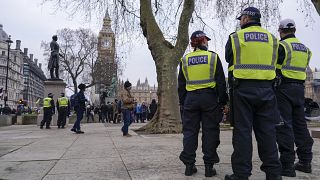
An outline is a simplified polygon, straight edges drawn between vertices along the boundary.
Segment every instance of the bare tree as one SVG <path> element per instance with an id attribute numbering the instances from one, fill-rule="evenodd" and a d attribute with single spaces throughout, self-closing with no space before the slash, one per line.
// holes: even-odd
<path id="1" fill-rule="evenodd" d="M 269 23 L 279 18 L 279 11 L 278 7 L 282 0 L 241 0 L 237 1 L 227 0 L 218 0 L 214 1 L 206 0 L 141 0 L 114 0 L 110 1 L 104 0 L 98 1 L 84 0 L 80 1 L 74 0 L 43 0 L 44 3 L 49 2 L 54 2 L 57 9 L 61 8 L 69 12 L 71 16 L 77 13 L 82 13 L 86 19 L 90 19 L 92 15 L 97 13 L 101 15 L 108 9 L 112 17 L 117 40 L 117 44 L 127 41 L 135 40 L 139 34 L 138 26 L 140 26 L 143 34 L 147 41 L 149 49 L 151 53 L 156 66 L 158 86 L 158 95 L 159 103 L 158 110 L 152 121 L 140 129 L 150 133 L 174 133 L 181 132 L 181 126 L 178 108 L 177 85 L 177 67 L 180 59 L 183 55 L 188 45 L 188 40 L 189 26 L 194 29 L 210 30 L 213 34 L 218 27 L 222 27 L 227 23 L 226 18 L 235 17 L 234 13 L 239 11 L 249 5 L 254 5 L 259 7 L 264 15 L 264 19 Z M 208 25 L 207 19 L 211 20 L 214 18 L 219 18 L 222 25 L 214 28 Z"/>
<path id="2" fill-rule="evenodd" d="M 311 0 L 314 5 L 316 10 L 317 10 L 317 11 L 320 16 L 320 0 Z"/>
<path id="3" fill-rule="evenodd" d="M 89 82 L 88 86 L 92 86 L 94 84 L 94 80 L 92 75 L 92 64 L 96 61 L 97 57 L 97 37 L 91 30 L 87 29 L 81 29 L 74 30 L 65 28 L 57 31 L 58 41 L 60 48 L 60 53 L 64 56 L 60 58 L 60 69 L 63 72 L 62 77 L 66 81 L 68 86 L 73 92 L 77 93 L 77 87 L 79 82 Z M 42 42 L 42 46 L 46 52 L 51 50 L 48 47 L 49 43 Z M 91 77 L 93 78 L 87 78 Z"/>

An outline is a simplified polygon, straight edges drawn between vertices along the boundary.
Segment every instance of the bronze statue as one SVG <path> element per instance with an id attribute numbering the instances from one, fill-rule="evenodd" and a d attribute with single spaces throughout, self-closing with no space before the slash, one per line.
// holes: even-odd
<path id="1" fill-rule="evenodd" d="M 58 38 L 57 35 L 53 35 L 52 38 L 52 40 L 50 44 L 51 53 L 48 65 L 48 69 L 50 72 L 50 79 L 59 79 L 59 56 L 63 57 L 59 52 L 59 46 L 57 42 Z M 54 75 L 54 70 L 55 72 L 55 78 Z"/>
<path id="2" fill-rule="evenodd" d="M 114 72 L 111 82 L 111 85 L 109 87 L 106 91 L 107 93 L 107 97 L 114 97 L 116 93 L 116 91 L 115 93 L 116 89 L 117 81 L 116 76 Z"/>

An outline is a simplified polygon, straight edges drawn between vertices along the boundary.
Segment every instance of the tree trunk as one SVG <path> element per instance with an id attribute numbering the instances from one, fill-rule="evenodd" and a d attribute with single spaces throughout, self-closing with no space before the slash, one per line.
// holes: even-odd
<path id="1" fill-rule="evenodd" d="M 75 95 L 78 91 L 76 90 L 78 90 L 77 85 L 78 87 L 77 82 L 75 78 L 72 78 L 74 89 L 74 93 Z"/>
<path id="2" fill-rule="evenodd" d="M 314 5 L 319 15 L 320 15 L 320 0 L 312 0 L 312 2 Z"/>
<path id="3" fill-rule="evenodd" d="M 166 58 L 168 59 L 162 59 L 163 63 L 156 63 L 157 74 L 158 88 L 158 93 L 157 91 L 158 99 L 158 108 L 156 113 L 152 120 L 146 125 L 137 131 L 143 131 L 146 133 L 158 134 L 169 133 L 180 133 L 182 130 L 179 107 L 178 105 L 177 82 L 177 59 Z"/>
<path id="4" fill-rule="evenodd" d="M 183 9 L 180 17 L 176 45 L 174 46 L 164 38 L 163 34 L 158 25 L 153 14 L 151 4 L 151 0 L 140 0 L 140 23 L 143 33 L 147 40 L 148 46 L 151 52 L 153 59 L 156 64 L 158 87 L 158 108 L 156 113 L 152 120 L 146 125 L 137 131 L 143 131 L 147 133 L 180 133 L 182 129 L 178 104 L 177 83 L 177 66 L 188 44 L 188 30 L 189 24 L 194 8 L 194 0 L 184 1 Z"/>

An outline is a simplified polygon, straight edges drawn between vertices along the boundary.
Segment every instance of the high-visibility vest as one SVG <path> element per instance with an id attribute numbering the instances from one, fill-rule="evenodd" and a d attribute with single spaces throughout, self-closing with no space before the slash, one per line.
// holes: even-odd
<path id="1" fill-rule="evenodd" d="M 233 55 L 233 66 L 229 67 L 229 71 L 233 69 L 233 74 L 235 78 L 244 79 L 270 80 L 274 79 L 276 75 L 275 71 L 276 67 L 276 62 L 278 54 L 279 41 L 270 33 L 266 30 L 259 26 L 251 26 L 241 30 L 231 35 L 230 34 L 231 39 Z"/>
<path id="2" fill-rule="evenodd" d="M 59 98 L 58 99 L 59 107 L 67 107 L 68 105 L 68 98 L 66 97 L 61 97 Z"/>
<path id="3" fill-rule="evenodd" d="M 184 76 L 186 79 L 186 90 L 189 91 L 193 91 L 198 89 L 209 88 L 214 88 L 216 85 L 215 77 L 216 67 L 218 56 L 217 54 L 209 51 L 200 50 L 196 50 L 196 51 L 190 53 L 186 55 L 181 59 L 182 65 L 182 69 Z"/>
<path id="4" fill-rule="evenodd" d="M 277 68 L 280 69 L 283 76 L 289 78 L 300 80 L 305 80 L 306 78 L 306 69 L 309 63 L 312 54 L 310 50 L 296 38 L 289 38 L 279 42 L 283 45 L 285 52 L 285 58 L 282 65 L 277 64 Z"/>
<path id="5" fill-rule="evenodd" d="M 52 107 L 51 106 L 51 104 L 52 98 L 48 97 L 46 97 L 45 99 L 44 97 L 43 103 L 43 107 L 48 108 Z"/>

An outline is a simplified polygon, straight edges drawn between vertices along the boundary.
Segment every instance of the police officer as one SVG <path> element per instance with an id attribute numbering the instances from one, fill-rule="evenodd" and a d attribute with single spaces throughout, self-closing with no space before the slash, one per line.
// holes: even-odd
<path id="1" fill-rule="evenodd" d="M 87 101 L 85 97 L 84 92 L 86 88 L 86 85 L 81 83 L 78 87 L 80 91 L 75 96 L 75 105 L 74 110 L 75 108 L 77 118 L 72 129 L 70 130 L 78 134 L 82 134 L 85 132 L 81 131 L 80 124 L 80 123 L 83 117 L 83 115 L 86 109 L 85 102 Z"/>
<path id="2" fill-rule="evenodd" d="M 277 64 L 277 75 L 280 80 L 276 89 L 278 104 L 281 116 L 284 121 L 284 125 L 277 127 L 277 138 L 280 154 L 280 160 L 282 164 L 282 176 L 296 177 L 295 169 L 307 173 L 311 173 L 312 150 L 313 140 L 310 136 L 304 116 L 304 82 L 306 78 L 306 69 L 309 63 L 311 56 L 311 51 L 295 37 L 296 26 L 294 21 L 290 19 L 285 19 L 280 22 L 279 31 L 281 39 L 279 50 L 279 56 Z M 296 144 L 299 161 L 294 165 L 295 158 L 294 143 Z"/>
<path id="3" fill-rule="evenodd" d="M 52 116 L 55 112 L 55 107 L 53 97 L 54 96 L 51 92 L 50 94 L 49 92 L 48 97 L 47 97 L 43 99 L 43 108 L 44 114 L 43 119 L 40 124 L 40 129 L 43 129 L 44 124 L 46 124 L 46 129 L 51 129 L 50 127 L 51 119 L 52 121 Z"/>
<path id="4" fill-rule="evenodd" d="M 260 21 L 261 15 L 259 10 L 253 7 L 249 7 L 242 11 L 241 16 L 236 19 L 240 20 L 241 30 L 230 35 L 226 47 L 226 55 L 229 54 L 226 58 L 227 62 L 232 63 L 229 69 L 231 69 L 234 77 L 233 88 L 233 109 L 234 117 L 233 142 L 234 151 L 231 158 L 232 167 L 234 174 L 225 176 L 225 180 L 247 180 L 251 174 L 252 166 L 252 129 L 254 130 L 258 146 L 259 156 L 262 162 L 261 170 L 265 172 L 267 180 L 278 180 L 282 179 L 281 175 L 281 166 L 278 155 L 278 151 L 276 141 L 276 131 L 275 127 L 279 120 L 277 113 L 277 104 L 275 94 L 272 86 L 272 82 L 275 77 L 275 67 L 279 42 L 271 33 L 261 27 Z"/>
<path id="5" fill-rule="evenodd" d="M 66 98 L 64 93 L 61 93 L 61 97 L 59 98 L 58 99 L 56 103 L 58 112 L 58 123 L 57 121 L 58 128 L 64 128 L 64 127 L 66 123 L 66 118 L 69 114 L 70 107 L 69 105 L 69 101 L 67 97 Z"/>
<path id="6" fill-rule="evenodd" d="M 198 146 L 198 135 L 201 123 L 202 131 L 202 150 L 204 155 L 203 158 L 205 165 L 205 177 L 211 177 L 216 175 L 216 171 L 212 166 L 220 161 L 216 149 L 220 143 L 219 136 L 219 124 L 220 120 L 216 116 L 216 112 L 227 103 L 228 97 L 227 98 L 225 77 L 220 59 L 219 58 L 218 54 L 208 50 L 208 41 L 210 40 L 203 31 L 195 31 L 191 36 L 191 45 L 194 49 L 194 51 L 185 55 L 181 60 L 178 81 L 179 79 L 179 97 L 185 99 L 180 99 L 180 102 L 183 102 L 183 150 L 180 155 L 180 160 L 186 165 L 185 174 L 186 176 L 190 176 L 197 171 L 195 164 L 196 151 Z"/>

